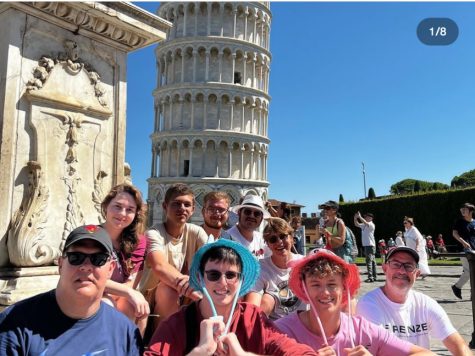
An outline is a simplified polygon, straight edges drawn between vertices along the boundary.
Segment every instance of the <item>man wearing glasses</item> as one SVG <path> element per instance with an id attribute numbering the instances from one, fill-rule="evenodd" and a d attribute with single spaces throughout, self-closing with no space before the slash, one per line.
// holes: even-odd
<path id="1" fill-rule="evenodd" d="M 19 302 L 4 310 L 0 315 L 0 355 L 52 355 L 65 354 L 88 355 L 104 354 L 117 355 L 142 355 L 142 341 L 138 329 L 121 313 L 101 301 L 107 280 L 111 277 L 116 262 L 111 259 L 113 248 L 109 235 L 101 226 L 87 225 L 74 229 L 66 239 L 63 254 L 59 259 L 59 280 L 56 289 L 49 291 Z"/>
<path id="2" fill-rule="evenodd" d="M 189 286 L 189 269 L 194 254 L 207 240 L 207 234 L 201 227 L 187 222 L 193 214 L 195 206 L 194 195 L 193 191 L 185 184 L 174 184 L 166 191 L 164 201 L 162 205 L 166 218 L 165 222 L 155 225 L 145 233 L 147 240 L 147 254 L 143 274 L 139 284 L 139 289 L 150 303 L 150 307 L 153 311 L 146 334 L 146 338 L 158 326 L 159 318 L 164 319 L 176 312 L 184 301 L 184 297 L 193 300 L 200 300 L 202 295 Z"/>
<path id="3" fill-rule="evenodd" d="M 452 355 L 471 355 L 468 347 L 463 339 L 453 326 L 447 314 L 437 302 L 428 296 L 412 289 L 415 282 L 420 273 L 418 268 L 419 256 L 416 251 L 408 247 L 398 247 L 389 251 L 382 267 L 386 277 L 386 282 L 383 286 L 367 293 L 360 299 L 357 305 L 357 314 L 376 324 L 381 325 L 395 334 L 401 339 L 429 349 L 431 337 L 442 341 Z"/>
<path id="4" fill-rule="evenodd" d="M 238 224 L 230 228 L 227 232 L 231 237 L 230 239 L 238 242 L 247 248 L 255 257 L 259 259 L 270 256 L 271 252 L 265 243 L 261 232 L 257 231 L 264 219 L 270 218 L 269 212 L 265 209 L 263 201 L 259 196 L 253 195 L 246 195 L 241 204 L 231 208 L 230 210 L 238 214 L 239 219 Z"/>
<path id="5" fill-rule="evenodd" d="M 218 191 L 213 191 L 206 194 L 203 199 L 203 203 L 202 214 L 204 222 L 201 226 L 205 231 L 208 236 L 212 235 L 215 240 L 222 238 L 230 239 L 230 236 L 223 228 L 226 224 L 229 214 L 228 212 L 230 203 L 230 197 L 226 192 Z"/>

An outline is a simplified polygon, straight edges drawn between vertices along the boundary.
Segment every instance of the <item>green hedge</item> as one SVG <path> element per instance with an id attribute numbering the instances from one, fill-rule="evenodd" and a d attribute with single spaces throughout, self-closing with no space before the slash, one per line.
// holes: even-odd
<path id="1" fill-rule="evenodd" d="M 461 217 L 459 209 L 461 205 L 466 202 L 475 203 L 475 188 L 466 188 L 468 189 L 451 190 L 421 193 L 402 196 L 392 196 L 384 199 L 368 200 L 358 202 L 346 203 L 340 205 L 340 212 L 345 222 L 354 232 L 357 237 L 358 244 L 361 242 L 361 229 L 354 226 L 353 219 L 354 214 L 359 210 L 361 213 L 370 212 L 374 214 L 374 222 L 376 226 L 376 230 L 375 235 L 377 240 L 384 238 L 386 241 L 390 237 L 395 237 L 395 233 L 399 230 L 404 232 L 403 221 L 404 216 L 413 217 L 415 225 L 422 234 L 429 235 L 435 238 L 438 233 L 442 233 L 446 244 L 455 246 L 448 250 L 458 251 L 461 246 L 452 236 L 452 228 L 455 220 Z"/>

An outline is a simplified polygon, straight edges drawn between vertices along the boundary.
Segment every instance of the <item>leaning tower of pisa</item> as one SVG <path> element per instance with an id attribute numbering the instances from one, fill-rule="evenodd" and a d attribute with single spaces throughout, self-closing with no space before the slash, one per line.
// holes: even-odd
<path id="1" fill-rule="evenodd" d="M 162 204 L 165 192 L 170 185 L 180 182 L 188 184 L 195 191 L 197 206 L 192 221 L 200 221 L 202 198 L 208 192 L 214 190 L 228 191 L 235 205 L 242 195 L 255 194 L 267 199 L 268 118 L 268 111 L 270 98 L 268 94 L 270 63 L 269 40 L 271 16 L 268 2 L 164 2 L 160 6 L 157 14 L 173 23 L 166 40 L 156 50 L 158 72 L 157 87 L 154 92 L 155 120 L 152 138 L 152 170 L 149 182 L 149 223 L 157 223 L 163 219 Z"/>

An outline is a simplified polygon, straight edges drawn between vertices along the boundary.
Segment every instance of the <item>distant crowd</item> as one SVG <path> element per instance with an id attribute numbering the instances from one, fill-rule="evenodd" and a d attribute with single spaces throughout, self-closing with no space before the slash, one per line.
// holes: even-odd
<path id="1" fill-rule="evenodd" d="M 275 208 L 256 195 L 246 195 L 233 205 L 227 192 L 214 191 L 205 195 L 201 207 L 203 222 L 200 226 L 189 222 L 197 206 L 193 191 L 186 184 L 174 184 L 167 190 L 162 205 L 165 221 L 146 229 L 146 208 L 139 190 L 130 184 L 121 184 L 111 189 L 101 204 L 104 223 L 80 226 L 69 233 L 59 262 L 59 282 L 55 289 L 18 302 L 0 313 L 0 355 L 218 355 L 435 355 L 430 350 L 430 338 L 440 339 L 452 355 L 471 355 L 470 350 L 442 307 L 433 299 L 413 289 L 416 279 L 430 276 L 428 257 L 447 251 L 441 234 L 434 240 L 423 237 L 410 217 L 403 217 L 404 230 L 397 233 L 394 239 L 375 241 L 375 217 L 369 212 L 355 214 L 353 223 L 361 232 L 361 242 L 357 243 L 355 236 L 338 214 L 339 205 L 333 200 L 319 205 L 322 212 L 317 231 L 319 238 L 315 249 L 306 252 L 304 231 L 299 216 L 290 216 L 290 210 L 284 202 Z M 460 208 L 461 216 L 453 226 L 453 235 L 468 254 L 475 250 L 474 205 L 467 203 Z M 360 274 L 354 260 L 358 253 L 357 245 L 361 245 L 366 259 L 367 284 L 377 280 L 375 255 L 378 249 L 383 258 L 384 286 L 359 296 Z M 462 287 L 468 280 L 468 262 L 463 258 L 463 274 L 451 288 L 457 298 L 462 298 Z"/>

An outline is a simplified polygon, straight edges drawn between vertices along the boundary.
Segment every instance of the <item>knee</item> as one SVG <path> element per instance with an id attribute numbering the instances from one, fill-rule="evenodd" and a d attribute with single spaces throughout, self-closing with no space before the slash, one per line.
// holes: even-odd
<path id="1" fill-rule="evenodd" d="M 174 303 L 175 304 L 179 297 L 179 296 L 176 290 L 169 286 L 164 283 L 160 283 L 157 287 L 155 291 L 155 299 L 156 303 L 160 302 L 160 304 Z"/>

